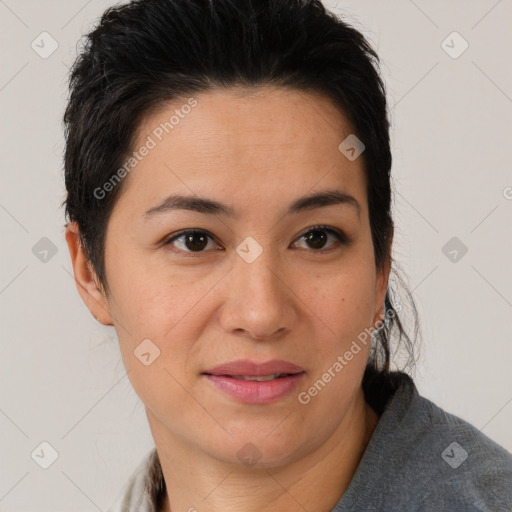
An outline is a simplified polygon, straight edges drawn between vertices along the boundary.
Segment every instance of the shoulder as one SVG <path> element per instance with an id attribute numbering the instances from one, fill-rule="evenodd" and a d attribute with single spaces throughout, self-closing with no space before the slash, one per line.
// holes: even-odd
<path id="1" fill-rule="evenodd" d="M 371 506 L 372 510 L 388 510 L 414 512 L 443 511 L 491 512 L 512 511 L 512 454 L 485 435 L 467 421 L 446 411 L 418 393 L 416 386 L 410 376 L 401 372 L 393 372 L 389 374 L 374 374 L 365 382 L 365 399 L 381 416 L 350 486 L 340 501 L 336 512 L 362 510 Z"/>
<path id="2" fill-rule="evenodd" d="M 416 444 L 411 452 L 411 463 L 416 459 L 422 462 L 424 480 L 421 484 L 422 494 L 420 510 L 432 510 L 491 511 L 512 511 L 512 454 L 484 434 L 468 422 L 444 410 L 426 398 L 418 395 L 416 413 L 419 418 Z"/>

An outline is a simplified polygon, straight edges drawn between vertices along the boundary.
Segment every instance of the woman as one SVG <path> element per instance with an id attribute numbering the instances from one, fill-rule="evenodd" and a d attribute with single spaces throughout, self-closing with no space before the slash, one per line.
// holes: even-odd
<path id="1" fill-rule="evenodd" d="M 79 294 L 98 321 L 116 328 L 123 361 L 134 389 L 143 402 L 155 445 L 126 485 L 111 511 L 216 511 L 481 510 L 511 510 L 512 455 L 473 427 L 420 396 L 408 374 L 390 370 L 391 333 L 409 343 L 398 314 L 403 305 L 395 302 L 389 285 L 393 231 L 390 180 L 391 160 L 385 90 L 378 71 L 378 57 L 360 33 L 324 9 L 319 1 L 273 0 L 142 0 L 107 10 L 75 63 L 70 80 L 71 94 L 65 116 L 66 134 L 67 239 Z"/>

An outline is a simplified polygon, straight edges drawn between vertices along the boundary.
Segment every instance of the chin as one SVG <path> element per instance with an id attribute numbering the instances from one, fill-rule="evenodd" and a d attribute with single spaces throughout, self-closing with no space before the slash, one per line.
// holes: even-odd
<path id="1" fill-rule="evenodd" d="M 249 470 L 266 470 L 281 467 L 290 463 L 302 455 L 303 448 L 296 444 L 289 443 L 285 445 L 278 439 L 273 440 L 260 434 L 253 437 L 246 435 L 242 441 L 231 443 L 230 449 L 221 449 L 216 458 L 218 458 L 230 464 L 234 464 L 241 468 L 245 467 Z M 226 461 L 226 453 L 231 452 L 231 456 Z"/>

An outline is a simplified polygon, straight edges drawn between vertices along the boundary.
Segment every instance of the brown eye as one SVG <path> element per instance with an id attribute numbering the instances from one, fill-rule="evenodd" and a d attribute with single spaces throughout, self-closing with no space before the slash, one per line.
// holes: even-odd
<path id="1" fill-rule="evenodd" d="M 348 238 L 343 233 L 333 229 L 321 226 L 316 226 L 311 228 L 298 238 L 304 240 L 308 246 L 308 248 L 314 249 L 314 251 L 319 251 L 326 250 L 344 244 L 348 244 Z M 329 238 L 329 235 L 335 238 L 335 242 L 325 249 L 325 246 Z"/>
<path id="2" fill-rule="evenodd" d="M 171 246 L 176 249 L 175 252 L 180 252 L 192 254 L 197 253 L 207 252 L 208 247 L 211 249 L 220 248 L 215 242 L 214 238 L 207 232 L 203 230 L 186 230 L 176 234 L 163 243 L 166 246 Z M 307 245 L 306 249 L 311 249 L 315 252 L 326 252 L 340 245 L 347 245 L 351 242 L 344 233 L 335 229 L 322 226 L 315 226 L 304 233 L 298 238 L 305 241 Z M 325 247 L 329 240 L 329 237 L 334 238 L 334 242 Z M 211 240 L 213 246 L 208 246 Z"/>
<path id="3" fill-rule="evenodd" d="M 304 235 L 304 239 L 309 246 L 315 249 L 322 249 L 328 240 L 328 236 L 325 231 L 318 230 L 314 230 Z"/>
<path id="4" fill-rule="evenodd" d="M 180 250 L 186 252 L 204 252 L 204 250 L 208 245 L 208 239 L 213 240 L 213 239 L 207 232 L 200 230 L 190 230 L 179 233 L 165 242 L 165 245 L 171 245 L 175 246 Z M 175 242 L 179 242 L 178 246 L 174 245 Z"/>

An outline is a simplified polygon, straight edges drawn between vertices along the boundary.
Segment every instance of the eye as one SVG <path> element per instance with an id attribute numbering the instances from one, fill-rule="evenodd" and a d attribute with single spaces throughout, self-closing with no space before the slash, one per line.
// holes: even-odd
<path id="1" fill-rule="evenodd" d="M 336 229 L 323 226 L 314 226 L 300 236 L 299 239 L 303 239 L 315 252 L 323 252 L 335 248 L 340 245 L 347 245 L 351 242 L 344 233 Z M 203 230 L 193 229 L 180 232 L 172 236 L 164 242 L 164 246 L 172 246 L 178 249 L 174 252 L 197 253 L 205 252 L 208 247 L 209 239 L 212 241 L 215 247 L 219 248 L 214 239 L 209 233 Z M 325 249 L 324 247 L 330 235 L 335 238 L 335 242 Z"/>
<path id="2" fill-rule="evenodd" d="M 205 231 L 201 230 L 186 230 L 188 231 L 183 231 L 173 236 L 163 243 L 166 245 L 174 245 L 175 242 L 179 242 L 178 248 L 180 251 L 192 253 L 197 252 L 204 252 L 204 250 L 208 245 L 208 239 L 214 241 L 213 237 Z"/>
<path id="3" fill-rule="evenodd" d="M 330 249 L 338 247 L 340 245 L 348 245 L 349 241 L 348 237 L 342 232 L 338 230 L 324 226 L 314 226 L 300 236 L 299 239 L 304 239 L 307 244 L 317 252 L 322 250 L 326 251 Z M 323 249 L 328 239 L 329 235 L 333 236 L 337 240 L 326 249 Z"/>

